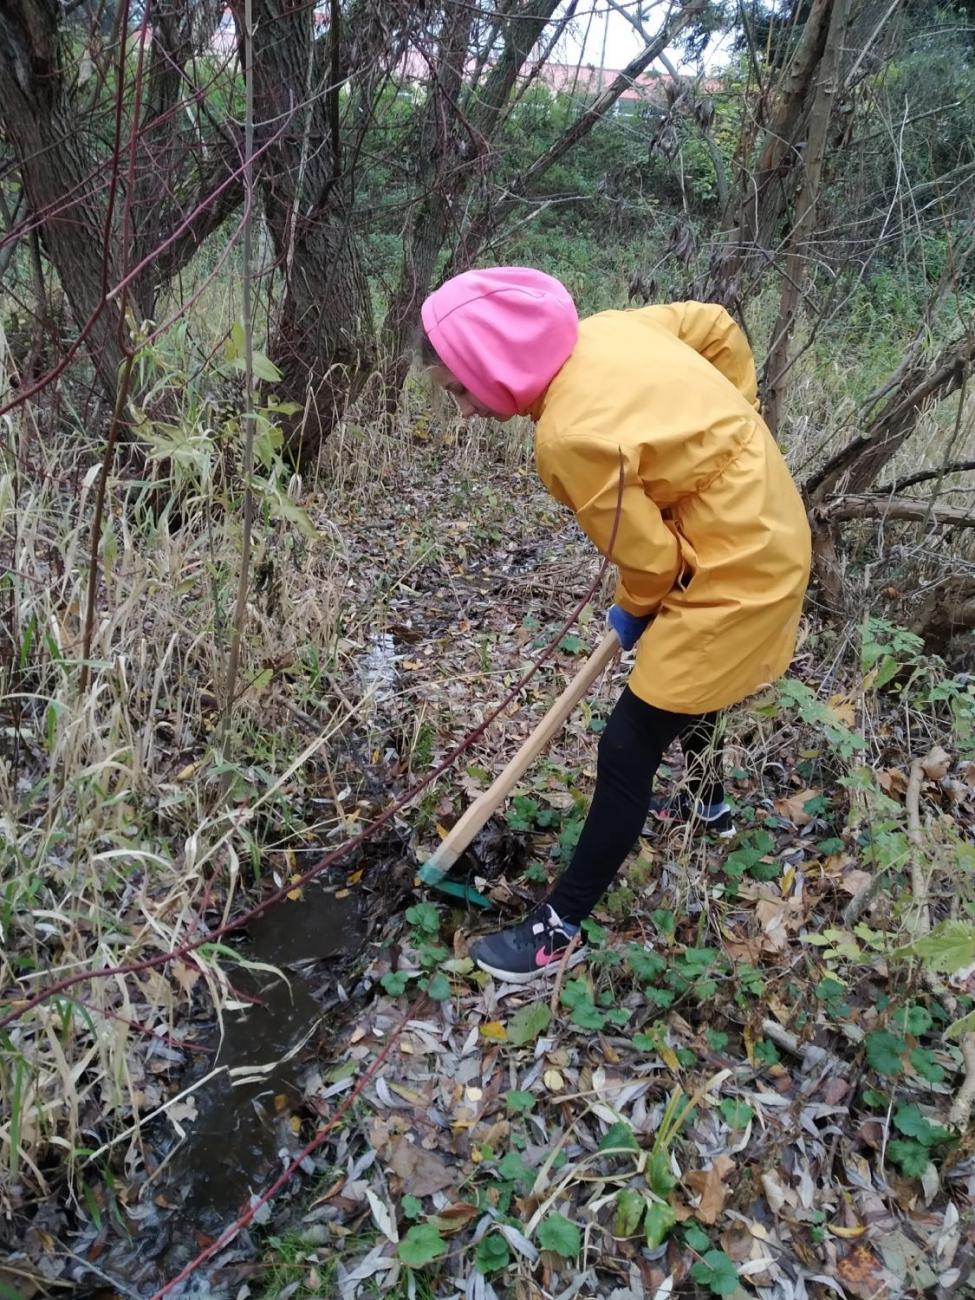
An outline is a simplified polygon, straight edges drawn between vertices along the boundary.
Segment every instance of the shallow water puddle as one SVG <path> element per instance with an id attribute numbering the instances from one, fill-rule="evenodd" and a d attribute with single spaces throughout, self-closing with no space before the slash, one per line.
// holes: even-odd
<path id="1" fill-rule="evenodd" d="M 362 893 L 308 886 L 298 900 L 277 905 L 253 922 L 238 948 L 247 961 L 280 968 L 280 972 L 227 966 L 236 1002 L 254 1001 L 246 1010 L 225 1012 L 217 1056 L 198 1069 L 196 1078 L 220 1072 L 191 1093 L 192 1105 L 176 1112 L 186 1136 L 173 1143 L 133 1209 L 135 1242 L 101 1258 L 106 1272 L 133 1289 L 129 1294 L 146 1295 L 177 1273 L 212 1238 L 217 1237 L 270 1182 L 299 1146 L 290 1118 L 304 1102 L 298 1081 L 317 1033 L 338 1029 L 346 1007 L 337 988 L 351 961 L 363 947 L 370 927 Z M 175 1295 L 220 1295 L 221 1289 L 203 1275 Z"/>
<path id="2" fill-rule="evenodd" d="M 171 1158 L 163 1182 L 167 1200 L 179 1198 L 181 1217 L 205 1233 L 218 1233 L 278 1166 L 277 1153 L 286 1142 L 292 1100 L 299 1101 L 295 1080 L 303 1059 L 301 1048 L 317 1028 L 333 992 L 328 974 L 315 969 L 314 963 L 355 955 L 364 941 L 366 928 L 359 895 L 337 898 L 334 892 L 311 888 L 300 901 L 273 908 L 254 923 L 242 951 L 253 961 L 281 967 L 285 978 L 268 971 L 240 971 L 231 975 L 237 993 L 258 999 L 247 1011 L 224 1014 L 223 1039 L 214 1064 L 223 1073 L 195 1093 L 197 1115 L 184 1141 Z"/>

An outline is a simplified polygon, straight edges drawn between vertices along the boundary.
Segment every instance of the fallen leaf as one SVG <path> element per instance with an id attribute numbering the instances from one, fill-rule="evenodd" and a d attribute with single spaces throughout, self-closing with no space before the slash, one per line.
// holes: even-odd
<path id="1" fill-rule="evenodd" d="M 773 1215 L 779 1215 L 785 1206 L 796 1207 L 798 1202 L 794 1192 L 784 1186 L 775 1171 L 768 1171 L 761 1175 L 761 1181 L 768 1205 Z"/>
<path id="2" fill-rule="evenodd" d="M 197 1110 L 196 1099 L 191 1096 L 184 1100 L 169 1106 L 166 1113 L 173 1124 L 179 1130 L 182 1123 L 194 1121 L 197 1117 Z"/>
<path id="3" fill-rule="evenodd" d="M 818 789 L 804 789 L 798 793 L 776 800 L 774 806 L 776 813 L 797 826 L 804 826 L 813 820 L 814 814 L 807 811 L 804 805 L 823 793 Z"/>
<path id="4" fill-rule="evenodd" d="M 390 1166 L 403 1182 L 403 1193 L 422 1198 L 456 1184 L 457 1175 L 440 1156 L 419 1147 L 403 1136 L 395 1144 Z"/>
<path id="5" fill-rule="evenodd" d="M 788 945 L 788 934 L 786 920 L 786 908 L 784 904 L 763 899 L 758 902 L 755 910 L 763 931 L 764 940 L 763 944 L 765 948 L 780 952 L 784 951 Z"/>
<path id="6" fill-rule="evenodd" d="M 849 727 L 854 727 L 856 723 L 856 706 L 854 700 L 844 694 L 834 694 L 828 701 L 827 706 L 837 721 Z"/>
<path id="7" fill-rule="evenodd" d="M 946 776 L 952 765 L 952 758 L 941 746 L 935 745 L 920 763 L 926 777 L 931 780 L 939 780 Z"/>
<path id="8" fill-rule="evenodd" d="M 478 1215 L 480 1211 L 475 1204 L 464 1202 L 457 1202 L 430 1216 L 427 1221 L 433 1225 L 441 1234 L 448 1235 L 458 1231 Z"/>
<path id="9" fill-rule="evenodd" d="M 481 1024 L 480 1028 L 480 1033 L 482 1037 L 492 1041 L 505 1041 L 507 1038 L 507 1031 L 505 1025 L 499 1021 L 492 1021 Z"/>
<path id="10" fill-rule="evenodd" d="M 695 1217 L 703 1223 L 709 1225 L 715 1223 L 723 1211 L 729 1190 L 724 1184 L 723 1180 L 734 1167 L 734 1163 L 728 1156 L 719 1156 L 712 1165 L 703 1170 L 691 1171 L 685 1175 L 684 1182 L 701 1198 L 695 1210 Z"/>
<path id="11" fill-rule="evenodd" d="M 875 1254 L 866 1245 L 857 1245 L 843 1258 L 838 1261 L 836 1269 L 837 1276 L 847 1290 L 859 1300 L 881 1300 L 889 1294 L 884 1268 Z"/>
<path id="12" fill-rule="evenodd" d="M 399 1236 L 394 1218 L 389 1209 L 376 1193 L 366 1187 L 365 1193 L 373 1219 L 379 1229 L 389 1241 L 395 1244 L 399 1243 Z"/>
<path id="13" fill-rule="evenodd" d="M 671 1072 L 675 1074 L 679 1072 L 680 1068 L 680 1064 L 675 1051 L 664 1043 L 658 1050 L 661 1058 Z"/>
<path id="14" fill-rule="evenodd" d="M 868 887 L 873 878 L 871 873 L 855 868 L 846 872 L 840 881 L 840 888 L 845 892 L 855 897 Z"/>
<path id="15" fill-rule="evenodd" d="M 903 796 L 907 790 L 908 780 L 904 772 L 896 767 L 887 769 L 882 769 L 875 774 L 878 783 L 885 793 Z"/>

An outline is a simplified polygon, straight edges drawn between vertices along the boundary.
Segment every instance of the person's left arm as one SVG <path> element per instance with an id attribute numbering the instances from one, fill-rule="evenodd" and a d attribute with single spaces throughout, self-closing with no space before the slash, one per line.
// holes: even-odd
<path id="1" fill-rule="evenodd" d="M 676 584 L 683 562 L 675 535 L 665 524 L 658 508 L 645 492 L 635 465 L 623 455 L 621 488 L 621 452 L 611 438 L 575 433 L 551 439 L 538 457 L 538 470 L 551 495 L 574 510 L 581 527 L 600 551 L 619 567 L 619 580 L 615 601 L 626 612 L 641 618 L 652 615 Z"/>

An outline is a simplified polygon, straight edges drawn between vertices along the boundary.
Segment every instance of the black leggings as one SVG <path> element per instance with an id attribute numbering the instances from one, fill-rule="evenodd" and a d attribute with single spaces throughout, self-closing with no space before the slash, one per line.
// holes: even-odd
<path id="1" fill-rule="evenodd" d="M 721 747 L 717 729 L 718 714 L 691 715 L 672 713 L 645 703 L 626 686 L 614 709 L 599 743 L 596 784 L 592 803 L 572 862 L 558 881 L 549 901 L 563 920 L 578 924 L 588 915 L 612 881 L 637 840 L 648 816 L 654 776 L 665 752 L 678 736 L 684 753 L 690 797 L 706 804 L 720 803 L 725 798 L 721 778 Z"/>

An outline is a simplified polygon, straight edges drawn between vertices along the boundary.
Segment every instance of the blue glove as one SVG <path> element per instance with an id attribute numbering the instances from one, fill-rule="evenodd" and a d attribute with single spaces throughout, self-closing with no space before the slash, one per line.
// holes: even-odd
<path id="1" fill-rule="evenodd" d="M 632 649 L 652 620 L 652 615 L 639 617 L 631 614 L 615 604 L 610 607 L 607 618 L 608 624 L 617 634 L 623 649 L 627 651 Z"/>

